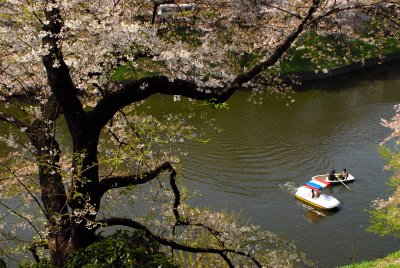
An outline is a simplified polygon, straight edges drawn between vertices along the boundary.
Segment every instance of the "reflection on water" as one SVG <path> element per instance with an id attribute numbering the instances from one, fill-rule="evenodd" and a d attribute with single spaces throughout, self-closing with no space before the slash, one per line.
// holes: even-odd
<path id="1" fill-rule="evenodd" d="M 305 219 L 306 220 L 310 223 L 316 223 L 322 220 L 326 217 L 328 216 L 332 216 L 334 213 L 335 212 L 331 212 L 314 209 L 308 206 L 305 206 L 306 210 L 303 214 Z"/>

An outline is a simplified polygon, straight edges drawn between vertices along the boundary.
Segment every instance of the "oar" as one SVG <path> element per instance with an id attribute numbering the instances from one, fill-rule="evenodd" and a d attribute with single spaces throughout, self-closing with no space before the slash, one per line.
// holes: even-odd
<path id="1" fill-rule="evenodd" d="M 339 178 L 341 177 L 338 177 L 337 180 L 341 182 L 349 191 L 353 191 Z"/>

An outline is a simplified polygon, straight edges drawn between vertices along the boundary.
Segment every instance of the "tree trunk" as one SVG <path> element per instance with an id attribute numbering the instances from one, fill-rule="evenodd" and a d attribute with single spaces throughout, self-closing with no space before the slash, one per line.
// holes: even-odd
<path id="1" fill-rule="evenodd" d="M 57 267 L 62 267 L 67 257 L 72 251 L 73 249 L 70 238 L 71 234 L 71 228 L 67 203 L 67 200 L 65 191 L 61 176 L 57 169 L 57 165 L 52 161 L 46 161 L 45 158 L 50 159 L 47 157 L 43 157 L 40 159 L 39 174 L 40 184 L 42 189 L 41 198 L 44 205 L 44 213 L 47 219 L 48 242 L 48 246 L 50 253 L 52 263 Z"/>
<path id="2" fill-rule="evenodd" d="M 95 220 L 100 207 L 101 193 L 99 183 L 99 175 L 97 153 L 97 148 L 99 137 L 99 133 L 93 130 L 89 122 L 84 129 L 81 129 L 81 135 L 76 135 L 72 134 L 73 138 L 73 143 L 74 159 L 73 164 L 74 168 L 73 189 L 71 196 L 75 196 L 70 200 L 69 204 L 73 212 L 71 217 L 72 223 L 72 229 L 71 238 L 75 249 L 84 248 L 96 241 L 94 233 L 95 228 L 90 228 L 90 226 Z M 75 211 L 84 212 L 83 215 L 78 216 L 73 213 Z M 95 212 L 94 214 L 90 212 Z"/>
<path id="3" fill-rule="evenodd" d="M 52 263 L 57 267 L 62 267 L 66 259 L 73 249 L 71 241 L 71 225 L 66 192 L 60 171 L 60 152 L 59 145 L 55 139 L 54 134 L 54 125 L 45 122 L 50 119 L 57 116 L 57 105 L 49 103 L 46 115 L 47 118 L 35 121 L 30 128 L 30 137 L 32 145 L 36 148 L 36 160 L 39 170 L 39 180 L 41 188 L 41 199 L 43 203 L 42 209 L 47 221 L 46 227 L 48 234 L 48 246 Z"/>
<path id="4" fill-rule="evenodd" d="M 37 139 L 35 145 L 42 149 L 38 150 L 39 176 L 42 191 L 41 196 L 44 206 L 44 213 L 47 219 L 48 241 L 48 245 L 50 253 L 51 261 L 56 267 L 63 267 L 67 258 L 74 250 L 84 248 L 96 241 L 95 240 L 94 229 L 91 230 L 87 228 L 88 221 L 94 221 L 96 216 L 88 213 L 82 216 L 78 216 L 74 211 L 83 211 L 88 208 L 88 205 L 93 207 L 97 213 L 99 208 L 100 199 L 95 186 L 98 182 L 97 149 L 93 155 L 93 150 L 84 149 L 80 151 L 91 152 L 84 154 L 79 168 L 85 171 L 80 174 L 74 174 L 73 181 L 75 192 L 70 194 L 75 195 L 79 198 L 71 198 L 69 203 L 59 168 L 59 151 L 57 141 L 48 139 Z M 75 161 L 74 166 L 79 165 Z"/>
<path id="5" fill-rule="evenodd" d="M 48 240 L 48 246 L 50 253 L 50 259 L 52 264 L 56 267 L 64 267 L 64 265 L 68 257 L 73 251 L 74 249 L 72 245 L 71 241 L 69 237 L 65 237 L 62 235 L 49 235 Z"/>

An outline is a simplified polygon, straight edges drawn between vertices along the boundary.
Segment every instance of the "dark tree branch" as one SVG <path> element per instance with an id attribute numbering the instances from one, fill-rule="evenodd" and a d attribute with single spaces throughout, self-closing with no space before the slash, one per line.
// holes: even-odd
<path id="1" fill-rule="evenodd" d="M 223 258 L 230 268 L 233 268 L 234 266 L 232 262 L 225 253 L 219 253 L 219 255 Z"/>
<path id="2" fill-rule="evenodd" d="M 19 85 L 26 95 L 31 95 L 35 94 L 35 89 L 28 86 L 26 84 L 24 79 L 15 75 L 14 73 L 10 73 L 9 70 L 2 68 L 0 68 L 0 72 L 4 74 L 14 81 Z M 2 82 L 1 84 L 6 88 L 4 89 L 9 89 L 5 92 L 10 93 L 8 92 L 13 92 L 13 89 L 9 88 L 9 84 L 5 84 Z M 22 93 L 15 93 L 10 96 L 8 94 L 4 97 L 11 97 L 20 95 Z M 27 69 L 24 64 L 21 64 L 21 67 L 27 71 L 28 73 L 30 72 L 25 69 Z"/>
<path id="3" fill-rule="evenodd" d="M 228 258 L 227 255 L 229 253 L 235 254 L 249 258 L 257 267 L 263 267 L 254 257 L 247 253 L 241 252 L 234 249 L 224 248 L 201 247 L 197 247 L 189 246 L 182 244 L 176 242 L 159 236 L 152 233 L 147 227 L 142 224 L 131 219 L 123 218 L 108 218 L 98 221 L 99 223 L 107 226 L 111 226 L 120 225 L 133 228 L 144 232 L 146 236 L 152 239 L 161 244 L 172 248 L 176 250 L 180 250 L 195 253 L 208 253 L 217 254 L 221 256 L 227 263 L 229 267 L 233 267 L 231 260 L 227 261 Z"/>
<path id="4" fill-rule="evenodd" d="M 9 211 L 13 214 L 19 217 L 27 222 L 35 231 L 39 236 L 42 240 L 43 239 L 42 235 L 35 225 L 33 224 L 31 220 L 26 217 L 12 208 L 5 204 L 1 202 L 0 201 L 0 205 L 7 209 Z"/>
<path id="5" fill-rule="evenodd" d="M 375 11 L 376 14 L 389 21 L 393 24 L 399 28 L 400 28 L 400 23 L 394 19 L 387 15 L 387 13 L 383 12 Z"/>
<path id="6" fill-rule="evenodd" d="M 37 264 L 38 263 L 40 262 L 40 258 L 37 252 L 37 248 L 32 246 L 33 247 L 29 247 L 28 249 L 32 254 Z"/>
<path id="7" fill-rule="evenodd" d="M 95 118 L 98 125 L 96 127 L 101 129 L 120 109 L 132 103 L 143 100 L 154 94 L 159 93 L 170 95 L 180 95 L 195 99 L 201 99 L 203 100 L 214 97 L 210 94 L 207 94 L 202 91 L 200 91 L 196 84 L 188 81 L 177 79 L 171 81 L 167 76 L 154 76 L 130 82 L 122 87 L 118 92 L 109 94 L 98 103 L 92 112 L 89 113 L 89 118 Z M 217 93 L 213 96 L 217 98 Z"/>
<path id="8" fill-rule="evenodd" d="M 0 163 L 0 165 L 7 169 L 13 176 L 15 178 L 8 178 L 11 179 L 16 179 L 19 183 L 28 193 L 34 200 L 44 214 L 45 214 L 46 211 L 45 210 L 41 203 L 38 199 L 29 189 L 19 178 L 19 176 L 8 166 L 2 163 Z"/>
<path id="9" fill-rule="evenodd" d="M 69 128 L 72 135 L 81 135 L 81 129 L 77 125 L 84 123 L 86 117 L 81 103 L 78 97 L 78 91 L 74 85 L 71 77 L 69 69 L 64 60 L 60 45 L 61 41 L 60 37 L 64 27 L 59 8 L 53 6 L 51 9 L 45 11 L 45 16 L 49 23 L 43 26 L 43 31 L 49 34 L 42 38 L 43 45 L 50 47 L 47 55 L 43 56 L 43 61 L 47 74 L 48 82 L 55 97 L 62 108 Z"/>
<path id="10" fill-rule="evenodd" d="M 267 3 L 263 4 L 264 5 L 271 8 L 276 9 L 283 12 L 288 14 L 301 20 L 302 18 L 301 16 L 297 14 L 284 9 L 277 6 L 276 6 L 269 4 L 265 4 Z"/>
<path id="11" fill-rule="evenodd" d="M 176 173 L 173 168 L 169 162 L 162 163 L 162 165 L 151 171 L 147 172 L 142 176 L 131 175 L 127 176 L 117 176 L 109 177 L 100 181 L 99 186 L 99 190 L 101 196 L 108 191 L 112 189 L 121 188 L 129 186 L 144 184 L 154 179 L 163 172 L 169 170 L 174 178 Z"/>
<path id="12" fill-rule="evenodd" d="M 36 262 L 38 263 L 40 262 L 40 258 L 38 253 L 37 252 L 37 248 L 43 248 L 48 249 L 48 247 L 47 242 L 46 242 L 43 240 L 35 242 L 34 242 L 29 245 L 28 249 L 32 254 Z"/>
<path id="13" fill-rule="evenodd" d="M 118 5 L 121 0 L 113 0 L 114 4 L 114 8 Z"/>
<path id="14" fill-rule="evenodd" d="M 46 213 L 46 212 L 40 201 L 38 199 L 27 187 L 20 179 L 16 177 L 16 178 L 19 183 L 28 193 L 35 201 L 35 202 L 39 207 L 44 214 Z"/>
<path id="15" fill-rule="evenodd" d="M 173 191 L 175 197 L 173 207 L 173 213 L 176 220 L 177 225 L 178 224 L 181 222 L 181 218 L 179 213 L 178 208 L 180 204 L 180 192 L 176 184 L 176 171 L 171 167 L 170 172 L 171 170 L 170 177 L 170 184 Z"/>
<path id="16" fill-rule="evenodd" d="M 281 44 L 277 46 L 268 59 L 260 63 L 247 72 L 239 75 L 225 88 L 222 95 L 229 97 L 233 94 L 234 91 L 240 87 L 244 83 L 248 82 L 259 74 L 263 71 L 275 64 L 285 52 L 289 49 L 292 44 L 303 31 L 307 25 L 309 21 L 313 18 L 313 15 L 318 8 L 320 4 L 321 0 L 314 0 L 312 5 L 309 9 L 306 16 L 302 20 L 294 32 L 291 33 Z M 222 100 L 225 101 L 225 99 Z"/>
<path id="17" fill-rule="evenodd" d="M 380 1 L 382 2 L 372 4 L 372 6 L 371 7 L 365 6 L 362 7 L 363 11 L 369 14 L 370 13 L 375 14 L 388 21 L 395 25 L 396 27 L 400 27 L 398 13 L 396 13 L 397 17 L 392 17 L 393 13 L 394 12 L 389 11 L 385 8 L 379 5 L 382 4 L 390 4 L 394 5 L 392 6 L 394 10 L 399 10 L 400 6 L 399 2 L 384 1 Z"/>
<path id="18" fill-rule="evenodd" d="M 201 227 L 205 229 L 214 235 L 217 240 L 219 240 L 218 236 L 221 234 L 217 231 L 201 223 L 192 223 L 184 219 L 180 216 L 178 208 L 181 203 L 181 195 L 176 183 L 176 172 L 173 168 L 169 162 L 165 162 L 165 163 L 146 175 L 146 176 L 141 178 L 134 175 L 128 176 L 123 176 L 109 177 L 100 181 L 100 187 L 103 194 L 107 191 L 112 189 L 130 186 L 135 185 L 143 184 L 155 178 L 164 171 L 170 171 L 170 185 L 174 193 L 173 212 L 176 222 L 173 228 L 174 231 L 177 226 L 194 226 Z"/>
<path id="19" fill-rule="evenodd" d="M 0 112 L 0 121 L 3 121 L 9 123 L 15 127 L 19 129 L 26 129 L 24 130 L 28 131 L 28 125 L 12 116 L 7 114 L 3 112 Z"/>
<path id="20" fill-rule="evenodd" d="M 170 185 L 174 193 L 173 212 L 176 222 L 173 229 L 178 226 L 196 226 L 201 227 L 207 230 L 215 236 L 219 241 L 218 235 L 221 234 L 217 231 L 203 224 L 197 223 L 190 223 L 189 221 L 182 219 L 179 213 L 178 209 L 180 204 L 181 195 L 176 183 L 176 172 L 173 168 L 169 162 L 165 162 L 165 163 L 146 175 L 146 176 L 141 178 L 134 175 L 128 176 L 123 176 L 109 177 L 100 181 L 100 187 L 103 194 L 107 191 L 112 189 L 130 186 L 135 185 L 143 184 L 155 178 L 164 171 L 170 171 Z"/>

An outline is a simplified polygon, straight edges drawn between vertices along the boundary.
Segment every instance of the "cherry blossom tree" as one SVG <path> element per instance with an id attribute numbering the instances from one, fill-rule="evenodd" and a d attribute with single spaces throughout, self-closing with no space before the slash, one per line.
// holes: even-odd
<path id="1" fill-rule="evenodd" d="M 243 224 L 230 214 L 192 208 L 183 201 L 191 195 L 176 184 L 179 163 L 173 144 L 187 138 L 196 138 L 196 131 L 183 118 L 170 115 L 162 122 L 153 117 L 138 113 L 135 107 L 154 94 L 162 94 L 208 102 L 213 108 L 225 102 L 236 90 L 247 87 L 255 91 L 280 89 L 279 67 L 290 49 L 308 32 L 337 37 L 338 45 L 344 46 L 359 37 L 374 45 L 399 34 L 398 4 L 392 1 L 365 0 L 351 1 L 340 0 L 284 1 L 251 0 L 193 1 L 197 8 L 178 20 L 159 23 L 156 18 L 159 6 L 169 1 L 119 0 L 108 1 L 102 0 L 2 0 L 0 4 L 0 96 L 3 106 L 0 117 L 5 127 L 0 140 L 11 148 L 2 157 L 3 177 L 1 181 L 0 203 L 4 211 L 24 222 L 34 234 L 31 240 L 18 236 L 19 225 L 9 226 L 4 219 L 1 226 L 3 242 L 12 239 L 21 243 L 23 249 L 30 250 L 37 260 L 46 251 L 54 265 L 61 266 L 73 251 L 96 242 L 96 231 L 113 226 L 125 226 L 142 231 L 150 238 L 173 251 L 183 251 L 209 257 L 203 259 L 218 266 L 223 265 L 263 266 L 292 265 L 300 258 L 292 246 L 256 226 Z M 157 217 L 141 217 L 115 209 L 121 204 L 135 202 L 134 190 L 147 185 L 152 185 L 146 192 L 153 197 L 152 204 L 158 204 Z M 66 122 L 70 147 L 61 145 L 62 135 L 57 130 L 62 118 Z M 127 81 L 113 78 L 119 72 L 131 73 Z M 350 59 L 353 55 L 349 52 L 337 57 Z"/>
<path id="2" fill-rule="evenodd" d="M 371 226 L 368 227 L 369 231 L 383 235 L 392 235 L 396 237 L 400 237 L 399 217 L 400 195 L 400 154 L 399 149 L 400 127 L 400 105 L 394 106 L 395 114 L 390 120 L 384 119 L 382 121 L 382 125 L 390 129 L 393 132 L 382 142 L 380 150 L 383 157 L 389 161 L 385 168 L 394 172 L 393 176 L 390 178 L 389 185 L 393 189 L 393 193 L 387 198 L 374 200 L 373 205 L 373 210 L 370 211 L 371 215 Z M 386 143 L 391 143 L 390 147 L 384 145 Z"/>

